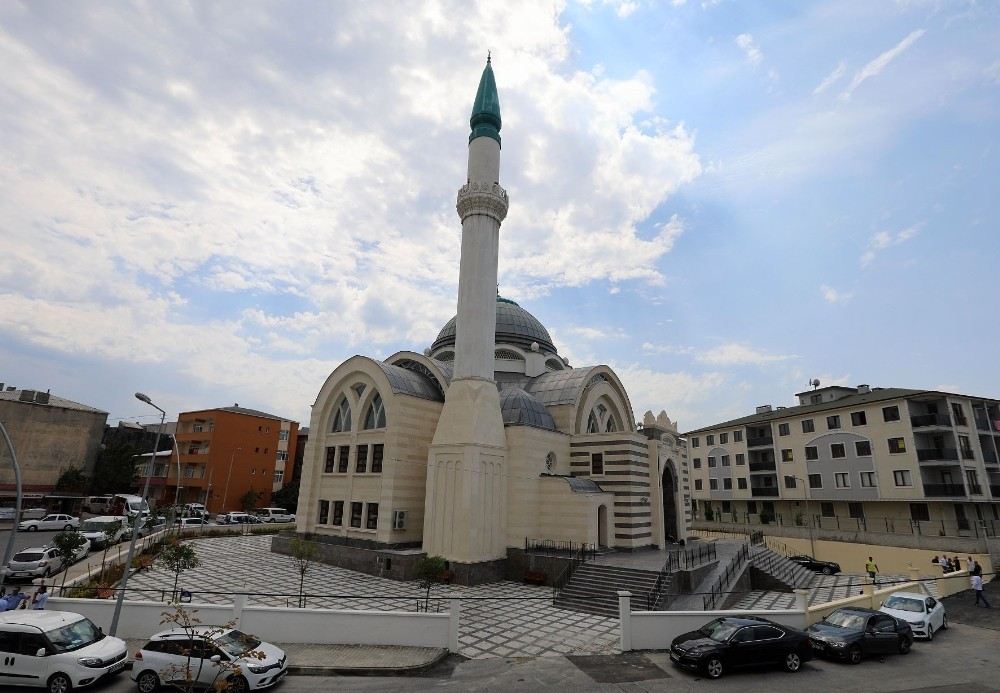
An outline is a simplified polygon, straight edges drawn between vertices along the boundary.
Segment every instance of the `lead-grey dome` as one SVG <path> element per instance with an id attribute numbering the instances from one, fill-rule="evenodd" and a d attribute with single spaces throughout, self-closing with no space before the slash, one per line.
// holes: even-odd
<path id="1" fill-rule="evenodd" d="M 513 301 L 498 296 L 496 304 L 496 327 L 495 340 L 496 344 L 510 344 L 529 350 L 532 343 L 537 342 L 541 350 L 552 353 L 558 353 L 546 328 L 532 315 Z M 432 352 L 444 347 L 455 347 L 457 316 L 449 320 L 441 330 L 431 347 Z"/>
<path id="2" fill-rule="evenodd" d="M 543 404 L 521 388 L 512 387 L 502 389 L 499 394 L 502 417 L 505 426 L 514 426 L 523 425 L 555 431 L 556 427 L 554 420 Z"/>

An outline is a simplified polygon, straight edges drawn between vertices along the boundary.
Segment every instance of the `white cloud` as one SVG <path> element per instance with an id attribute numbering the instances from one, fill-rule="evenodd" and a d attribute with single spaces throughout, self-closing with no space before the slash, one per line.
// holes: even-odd
<path id="1" fill-rule="evenodd" d="M 664 372 L 632 364 L 613 364 L 614 369 L 626 388 L 636 418 L 640 419 L 645 411 L 650 410 L 654 412 L 665 410 L 673 421 L 678 422 L 681 430 L 726 419 L 728 411 L 720 409 L 718 403 L 723 396 L 727 382 L 726 376 L 717 372 L 712 372 L 697 374 L 680 371 L 674 372 Z"/>
<path id="2" fill-rule="evenodd" d="M 823 297 L 828 303 L 833 304 L 844 303 L 848 301 L 853 297 L 853 293 L 839 290 L 824 284 L 820 287 L 820 291 Z"/>
<path id="3" fill-rule="evenodd" d="M 695 357 L 698 362 L 721 366 L 750 365 L 762 365 L 792 359 L 794 356 L 770 354 L 745 344 L 733 342 L 714 347 L 699 354 Z"/>
<path id="4" fill-rule="evenodd" d="M 750 64 L 756 67 L 763 61 L 763 54 L 758 45 L 756 44 L 752 35 L 748 33 L 742 33 L 735 38 L 735 42 L 738 47 L 743 50 Z"/>
<path id="5" fill-rule="evenodd" d="M 856 73 L 848 88 L 840 95 L 846 99 L 865 81 L 880 74 L 890 63 L 905 51 L 927 32 L 923 29 L 919 29 L 912 32 L 890 49 L 884 52 L 868 63 Z"/>
<path id="6" fill-rule="evenodd" d="M 860 258 L 860 263 L 862 267 L 867 267 L 876 257 L 881 251 L 893 246 L 901 244 L 911 239 L 917 234 L 921 224 L 918 224 L 904 229 L 895 233 L 885 231 L 881 231 L 875 234 L 871 237 L 867 246 Z"/>
<path id="7" fill-rule="evenodd" d="M 599 340 L 620 339 L 626 339 L 628 336 L 626 332 L 620 328 L 607 327 L 603 328 L 597 328 L 586 326 L 574 326 L 567 329 L 566 331 L 578 338 L 591 341 Z"/>
<path id="8" fill-rule="evenodd" d="M 814 96 L 822 93 L 841 78 L 846 72 L 846 64 L 844 61 L 840 61 L 833 71 L 828 74 L 813 91 Z"/>

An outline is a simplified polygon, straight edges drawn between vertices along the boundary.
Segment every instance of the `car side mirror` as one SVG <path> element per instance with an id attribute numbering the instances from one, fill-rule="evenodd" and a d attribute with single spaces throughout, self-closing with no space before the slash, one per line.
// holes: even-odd
<path id="1" fill-rule="evenodd" d="M 217 654 L 213 655 L 210 659 L 211 662 L 215 663 L 219 663 L 221 660 L 221 655 Z"/>
<path id="2" fill-rule="evenodd" d="M 43 647 L 37 650 L 35 654 L 36 657 L 42 657 L 46 656 L 47 652 L 45 648 Z"/>

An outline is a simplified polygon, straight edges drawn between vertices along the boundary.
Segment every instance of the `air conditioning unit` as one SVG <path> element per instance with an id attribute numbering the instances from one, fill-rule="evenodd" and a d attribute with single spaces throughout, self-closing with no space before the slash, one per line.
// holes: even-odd
<path id="1" fill-rule="evenodd" d="M 405 528 L 406 518 L 407 512 L 403 510 L 393 510 L 392 517 L 392 530 L 404 530 Z"/>

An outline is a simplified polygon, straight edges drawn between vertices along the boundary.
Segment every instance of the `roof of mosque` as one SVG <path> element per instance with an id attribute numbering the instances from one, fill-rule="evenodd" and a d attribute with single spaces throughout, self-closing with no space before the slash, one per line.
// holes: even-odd
<path id="1" fill-rule="evenodd" d="M 554 420 L 543 404 L 534 397 L 520 388 L 512 387 L 503 389 L 499 392 L 501 412 L 505 426 L 530 426 L 547 430 L 556 431 L 556 426 Z"/>
<path id="2" fill-rule="evenodd" d="M 443 401 L 443 396 L 431 381 L 423 374 L 395 365 L 390 365 L 378 360 L 374 361 L 384 372 L 394 393 L 405 394 L 424 399 L 436 401 Z"/>
<path id="3" fill-rule="evenodd" d="M 496 344 L 512 344 L 528 350 L 533 342 L 537 342 L 541 350 L 553 353 L 558 353 L 548 332 L 541 322 L 526 310 L 513 301 L 498 296 L 496 304 L 496 329 L 495 336 Z M 435 351 L 442 347 L 455 345 L 457 316 L 449 320 L 441 330 L 431 348 Z"/>

